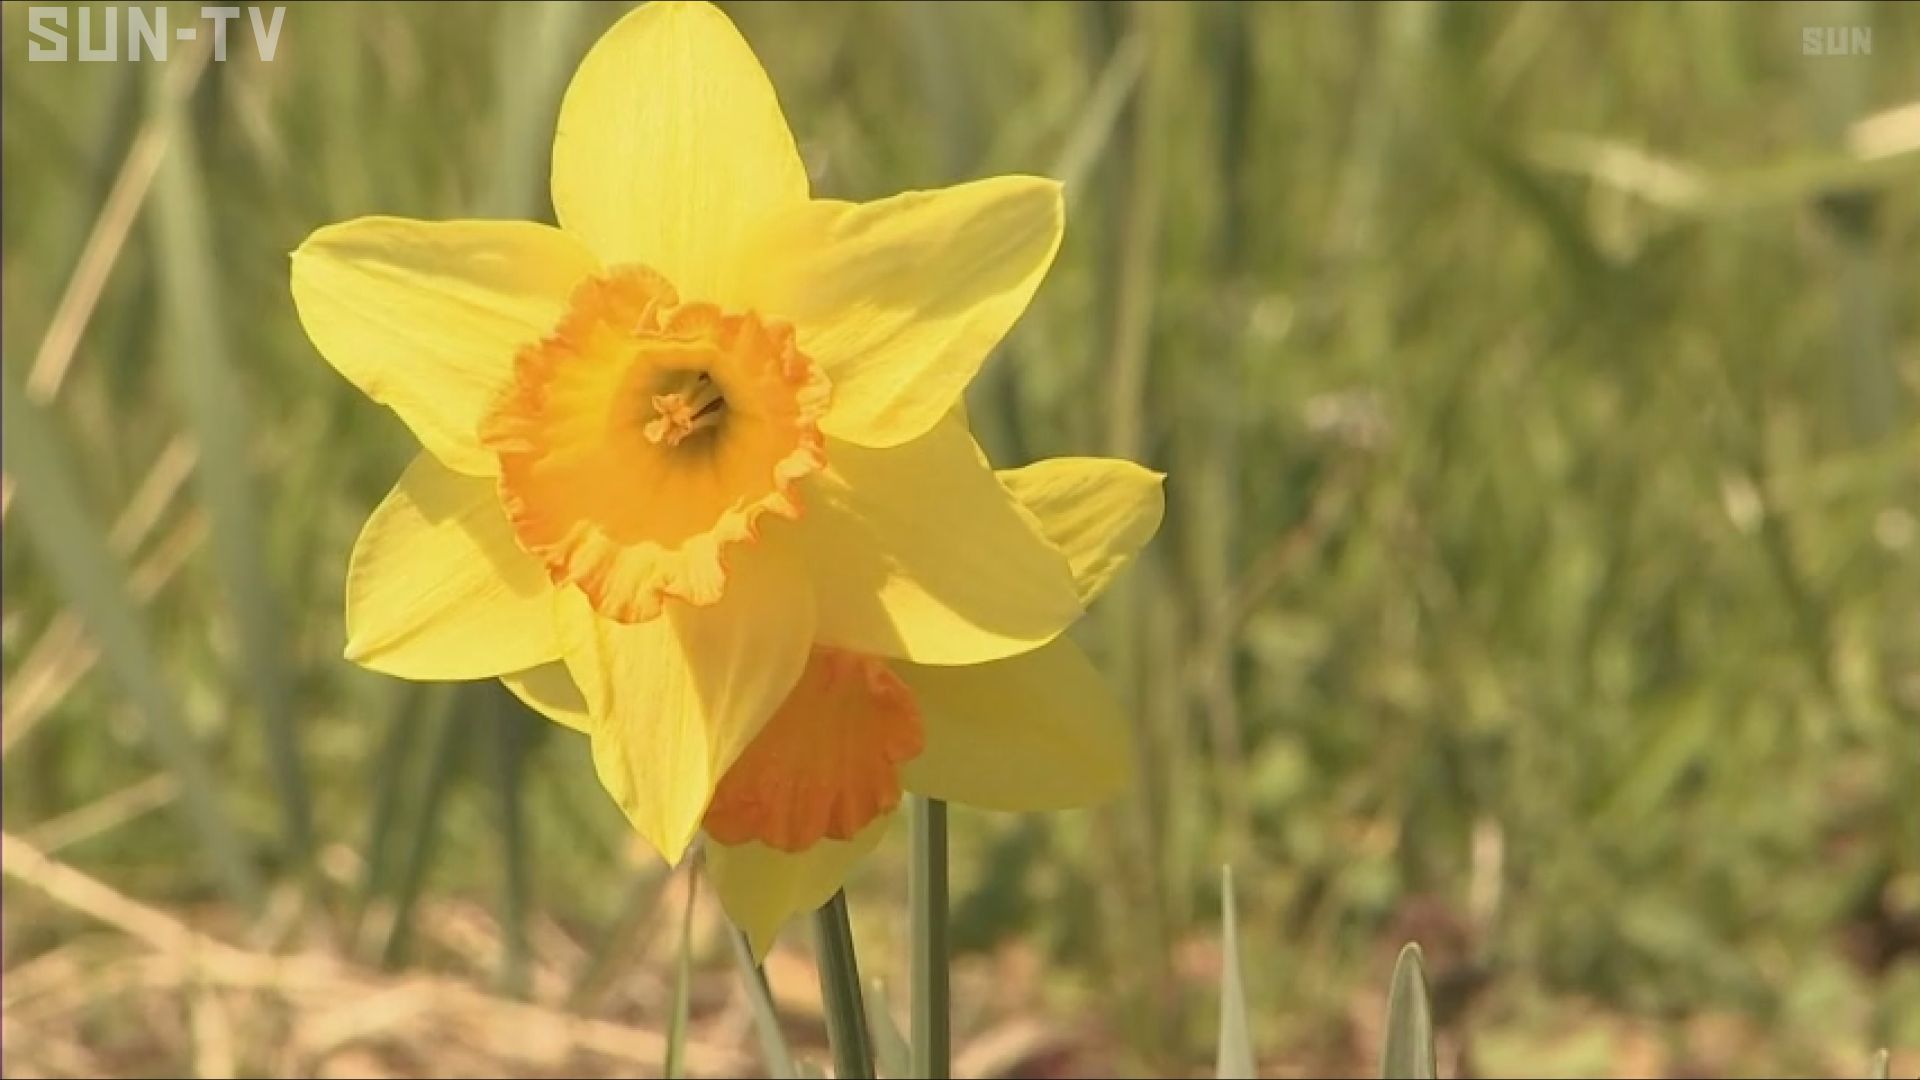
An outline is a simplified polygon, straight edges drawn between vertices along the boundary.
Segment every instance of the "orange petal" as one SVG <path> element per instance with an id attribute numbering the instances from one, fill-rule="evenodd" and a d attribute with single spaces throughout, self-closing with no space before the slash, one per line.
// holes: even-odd
<path id="1" fill-rule="evenodd" d="M 721 780 L 706 814 L 704 828 L 718 843 L 738 845 L 756 841 L 783 852 L 802 852 L 822 840 L 850 840 L 877 818 L 895 808 L 900 798 L 899 767 L 919 754 L 925 741 L 918 708 L 910 691 L 883 660 L 830 648 L 815 648 L 803 676 L 769 722 Z"/>

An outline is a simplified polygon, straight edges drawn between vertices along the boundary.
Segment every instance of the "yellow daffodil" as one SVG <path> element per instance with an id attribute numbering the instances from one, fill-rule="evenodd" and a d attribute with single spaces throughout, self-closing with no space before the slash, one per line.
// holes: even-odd
<path id="1" fill-rule="evenodd" d="M 1120 792 L 1129 774 L 1126 731 L 1112 694 L 1078 647 L 1062 638 L 1021 656 L 972 666 L 937 666 L 817 646 L 800 679 L 768 723 L 723 777 L 704 817 L 709 872 L 724 906 L 762 956 L 788 918 L 827 902 L 855 863 L 880 841 L 904 790 L 988 809 L 1010 811 L 1058 810 L 1095 804 Z M 1070 563 L 1081 601 L 1090 603 L 1156 531 L 1163 509 L 1159 475 L 1125 462 L 1094 459 L 1053 459 L 998 475 Z M 584 694 L 558 662 L 507 680 L 531 706 L 564 725 L 591 732 L 601 693 Z M 606 779 L 609 785 L 656 782 L 654 772 L 642 761 Z"/>
<path id="2" fill-rule="evenodd" d="M 410 679 L 531 678 L 558 657 L 598 702 L 590 732 L 599 773 L 636 828 L 671 861 L 683 854 L 722 778 L 801 679 L 817 646 L 938 666 L 1004 659 L 1046 645 L 1083 610 L 1067 561 L 992 473 L 957 414 L 961 391 L 1031 298 L 1058 248 L 1064 217 L 1057 183 L 1009 176 L 862 204 L 816 199 L 769 80 L 732 24 L 709 4 L 660 2 L 624 16 L 586 55 L 562 101 L 553 151 L 552 195 L 559 228 L 528 222 L 360 219 L 319 229 L 292 256 L 292 291 L 301 322 L 322 356 L 369 397 L 392 408 L 424 446 L 358 538 L 348 570 L 347 656 L 370 668 Z"/>

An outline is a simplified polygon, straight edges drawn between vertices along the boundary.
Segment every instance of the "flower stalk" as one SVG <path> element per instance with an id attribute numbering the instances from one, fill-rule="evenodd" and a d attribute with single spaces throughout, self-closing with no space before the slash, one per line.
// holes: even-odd
<path id="1" fill-rule="evenodd" d="M 860 980 L 844 891 L 839 891 L 815 913 L 817 962 L 830 1042 L 835 1063 L 835 1076 L 841 1080 L 872 1080 L 875 1076 L 871 1044 L 867 1029 Z"/>
<path id="2" fill-rule="evenodd" d="M 910 1076 L 927 1080 L 946 1080 L 950 1075 L 951 1045 L 950 1024 L 948 922 L 949 913 L 947 807 L 945 801 L 916 795 L 909 797 L 912 852 L 909 879 L 909 901 L 911 912 L 911 971 Z"/>

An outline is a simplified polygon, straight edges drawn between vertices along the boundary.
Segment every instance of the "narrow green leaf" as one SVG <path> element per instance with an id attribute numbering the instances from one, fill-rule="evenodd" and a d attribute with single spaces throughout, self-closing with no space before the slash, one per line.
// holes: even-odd
<path id="1" fill-rule="evenodd" d="M 440 819 L 445 799 L 468 739 L 464 738 L 465 721 L 475 712 L 480 684 L 463 684 L 454 695 L 455 703 L 435 716 L 422 800 L 410 830 L 409 846 L 400 869 L 392 925 L 381 956 L 381 965 L 390 970 L 404 965 L 411 946 L 414 908 L 440 836 Z"/>
<path id="2" fill-rule="evenodd" d="M 951 1035 L 947 807 L 943 801 L 914 795 L 908 797 L 912 848 L 909 879 L 911 927 L 910 1075 L 923 1080 L 946 1080 L 951 1074 Z"/>
<path id="3" fill-rule="evenodd" d="M 884 980 L 877 978 L 870 981 L 865 1001 L 868 1025 L 879 1075 L 894 1080 L 926 1077 L 926 1073 L 918 1071 L 913 1059 L 913 1051 L 894 1019 Z"/>
<path id="4" fill-rule="evenodd" d="M 698 883 L 698 865 L 697 861 L 688 863 L 685 875 L 686 892 L 678 946 L 678 960 L 672 1010 L 667 1037 L 664 1074 L 670 1080 L 675 1080 L 684 1075 L 684 1057 L 686 1036 L 689 1019 L 692 969 L 692 926 Z"/>
<path id="5" fill-rule="evenodd" d="M 503 942 L 500 984 L 508 995 L 524 998 L 529 994 L 529 949 L 526 923 L 531 889 L 531 853 L 525 841 L 522 791 L 525 783 L 524 757 L 531 723 L 543 723 L 495 679 L 482 684 L 488 700 L 491 735 L 491 793 L 496 809 L 496 829 L 501 846 L 502 868 L 500 914 Z"/>
<path id="6" fill-rule="evenodd" d="M 548 162 L 553 122 L 566 83 L 580 54 L 576 46 L 588 7 L 579 0 L 562 0 L 538 5 L 513 5 L 503 12 L 497 43 L 499 138 L 489 165 L 488 187 L 479 199 L 480 211 L 484 216 L 538 218 L 546 215 Z"/>
<path id="7" fill-rule="evenodd" d="M 1143 457 L 1158 294 L 1168 164 L 1174 159 L 1184 50 L 1179 34 L 1191 12 L 1179 5 L 1132 4 L 1082 7 L 1088 22 L 1105 33 L 1120 27 L 1145 50 L 1137 85 L 1105 179 L 1111 216 L 1098 291 L 1109 299 L 1100 315 L 1105 394 L 1088 396 L 1087 421 L 1105 434 L 1100 443 L 1111 457 Z M 1105 668 L 1115 674 L 1115 688 L 1125 707 L 1138 780 L 1124 821 L 1105 842 L 1113 866 L 1123 867 L 1112 908 L 1111 962 L 1121 975 L 1114 989 L 1125 996 L 1142 1053 L 1161 1054 L 1179 1021 L 1172 959 L 1178 874 L 1167 870 L 1175 860 L 1174 804 L 1185 772 L 1182 755 L 1162 753 L 1184 741 L 1159 719 L 1171 715 L 1153 706 L 1160 685 L 1149 661 L 1156 648 L 1144 573 L 1119 578 L 1102 601 L 1097 633 Z"/>
<path id="8" fill-rule="evenodd" d="M 16 517 L 68 603 L 72 605 L 103 658 L 143 716 L 152 749 L 177 778 L 185 820 L 215 878 L 231 899 L 249 911 L 257 910 L 263 892 L 241 838 L 218 798 L 213 770 L 183 719 L 125 587 L 126 571 L 105 543 L 106 530 L 91 520 L 78 495 L 81 488 L 66 447 L 57 441 L 45 415 L 13 383 L 10 372 L 0 393 L 0 445 L 19 500 Z"/>
<path id="9" fill-rule="evenodd" d="M 866 1027 L 860 980 L 844 891 L 839 891 L 815 913 L 817 961 L 829 1038 L 835 1062 L 836 1080 L 871 1080 L 875 1076 L 871 1043 Z"/>
<path id="10" fill-rule="evenodd" d="M 1435 1080 L 1437 1069 L 1429 999 L 1422 954 L 1418 944 L 1408 943 L 1400 953 L 1394 970 L 1388 1003 L 1382 1069 L 1383 1080 Z"/>
<path id="11" fill-rule="evenodd" d="M 1495 136 L 1469 133 L 1462 138 L 1466 149 L 1494 180 L 1491 190 L 1507 195 L 1542 231 L 1560 254 L 1560 261 L 1586 278 L 1603 279 L 1609 271 L 1607 258 L 1596 244 L 1586 221 L 1560 190 L 1549 183 L 1538 167 L 1520 157 Z"/>
<path id="12" fill-rule="evenodd" d="M 1221 871 L 1223 960 L 1221 980 L 1219 1037 L 1216 1064 L 1216 1076 L 1222 1080 L 1242 1079 L 1255 1077 L 1256 1071 L 1243 983 L 1237 923 L 1237 910 L 1231 866 L 1223 866 Z"/>
<path id="13" fill-rule="evenodd" d="M 1804 152 L 1778 158 L 1757 168 L 1719 172 L 1705 170 L 1685 161 L 1659 157 L 1629 142 L 1616 139 L 1578 136 L 1547 136 L 1531 148 L 1530 157 L 1544 167 L 1588 177 L 1597 184 L 1632 195 L 1680 214 L 1723 215 L 1746 213 L 1815 200 L 1836 193 L 1870 191 L 1909 183 L 1920 168 L 1920 147 L 1906 142 L 1870 156 L 1859 153 Z"/>
<path id="14" fill-rule="evenodd" d="M 1125 38 L 1107 61 L 1048 174 L 1059 179 L 1072 199 L 1080 195 L 1095 167 L 1112 144 L 1122 116 L 1140 81 L 1146 58 L 1145 40 L 1136 34 Z"/>
<path id="15" fill-rule="evenodd" d="M 791 1080 L 798 1074 L 763 971 L 753 960 L 751 948 L 744 933 L 734 926 L 730 935 L 736 961 L 746 988 L 754 1027 L 768 1076 L 774 1080 Z"/>
<path id="16" fill-rule="evenodd" d="M 405 767 L 420 730 L 436 712 L 451 707 L 455 687 L 449 684 L 403 683 L 394 686 L 394 698 L 379 749 L 368 773 L 374 783 L 373 800 L 361 853 L 363 870 L 349 925 L 348 940 L 358 943 L 370 903 L 388 887 L 397 858 L 395 850 L 409 773 Z"/>
<path id="17" fill-rule="evenodd" d="M 1890 1070 L 1890 1049 L 1882 1048 L 1875 1053 L 1869 1075 L 1872 1080 L 1889 1080 Z"/>
<path id="18" fill-rule="evenodd" d="M 170 144 L 154 180 L 153 206 L 165 358 L 198 450 L 194 483 L 209 516 L 212 561 L 234 619 L 242 679 L 248 682 L 263 730 L 273 789 L 280 803 L 287 854 L 303 865 L 313 848 L 310 799 L 294 725 L 292 688 L 285 653 L 288 629 L 265 559 L 267 507 L 258 498 L 251 469 L 251 438 L 242 386 L 231 359 L 227 315 L 216 273 L 215 244 L 185 95 L 170 85 L 167 69 L 155 67 L 155 107 Z"/>

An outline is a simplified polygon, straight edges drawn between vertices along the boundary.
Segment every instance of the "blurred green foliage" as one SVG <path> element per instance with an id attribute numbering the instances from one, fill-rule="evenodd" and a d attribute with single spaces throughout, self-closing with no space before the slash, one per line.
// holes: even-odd
<path id="1" fill-rule="evenodd" d="M 1065 3 L 728 4 L 773 76 L 822 194 L 857 199 L 1014 170 L 1069 180 L 1069 238 L 1047 287 L 969 398 L 983 443 L 1004 464 L 1055 454 L 1123 453 L 1169 472 L 1170 516 L 1151 554 L 1081 632 L 1136 707 L 1141 786 L 1123 806 L 1040 821 L 955 813 L 955 942 L 981 953 L 1020 940 L 1044 952 L 1049 1007 L 1095 1016 L 1125 1070 L 1207 1061 L 1216 1028 L 1204 947 L 1216 935 L 1219 863 L 1236 867 L 1242 970 L 1260 1056 L 1283 1063 L 1380 1043 L 1350 1030 L 1356 994 L 1374 1001 L 1403 939 L 1425 946 L 1440 1031 L 1472 1031 L 1481 1068 L 1594 1070 L 1620 1069 L 1623 1039 L 1590 1051 L 1567 1026 L 1590 1011 L 1646 1024 L 1669 1062 L 1805 1072 L 1857 1070 L 1865 1046 L 1920 1045 L 1920 115 L 1920 10 L 1905 5 Z M 313 227 L 361 214 L 551 216 L 543 185 L 553 105 L 572 63 L 626 5 L 293 3 L 273 63 L 259 63 L 244 32 L 226 64 L 102 64 L 22 64 L 24 5 L 5 6 L 4 195 L 6 829 L 44 840 L 61 816 L 174 770 L 185 817 L 148 812 L 63 846 L 58 855 L 153 903 L 197 905 L 249 878 L 304 882 L 365 955 L 408 961 L 406 908 L 424 891 L 486 897 L 513 932 L 535 911 L 617 946 L 661 892 L 570 733 L 547 729 L 494 689 L 401 686 L 339 659 L 345 558 L 360 524 L 413 452 L 408 435 L 319 361 L 292 316 L 285 256 Z M 146 130 L 170 133 L 152 186 L 57 388 L 42 344 L 108 194 Z M 877 859 L 853 892 L 862 941 L 898 941 L 904 864 Z M 8 895 L 8 963 L 58 942 L 73 924 L 28 894 Z M 1870 55 L 1805 56 L 1802 27 L 1871 26 Z M 1748 1036 L 1703 1049 L 1699 1017 L 1729 1016 Z M 40 442 L 15 444 L 15 408 L 35 409 Z M 961 1038 L 984 1008 L 955 985 Z"/>

